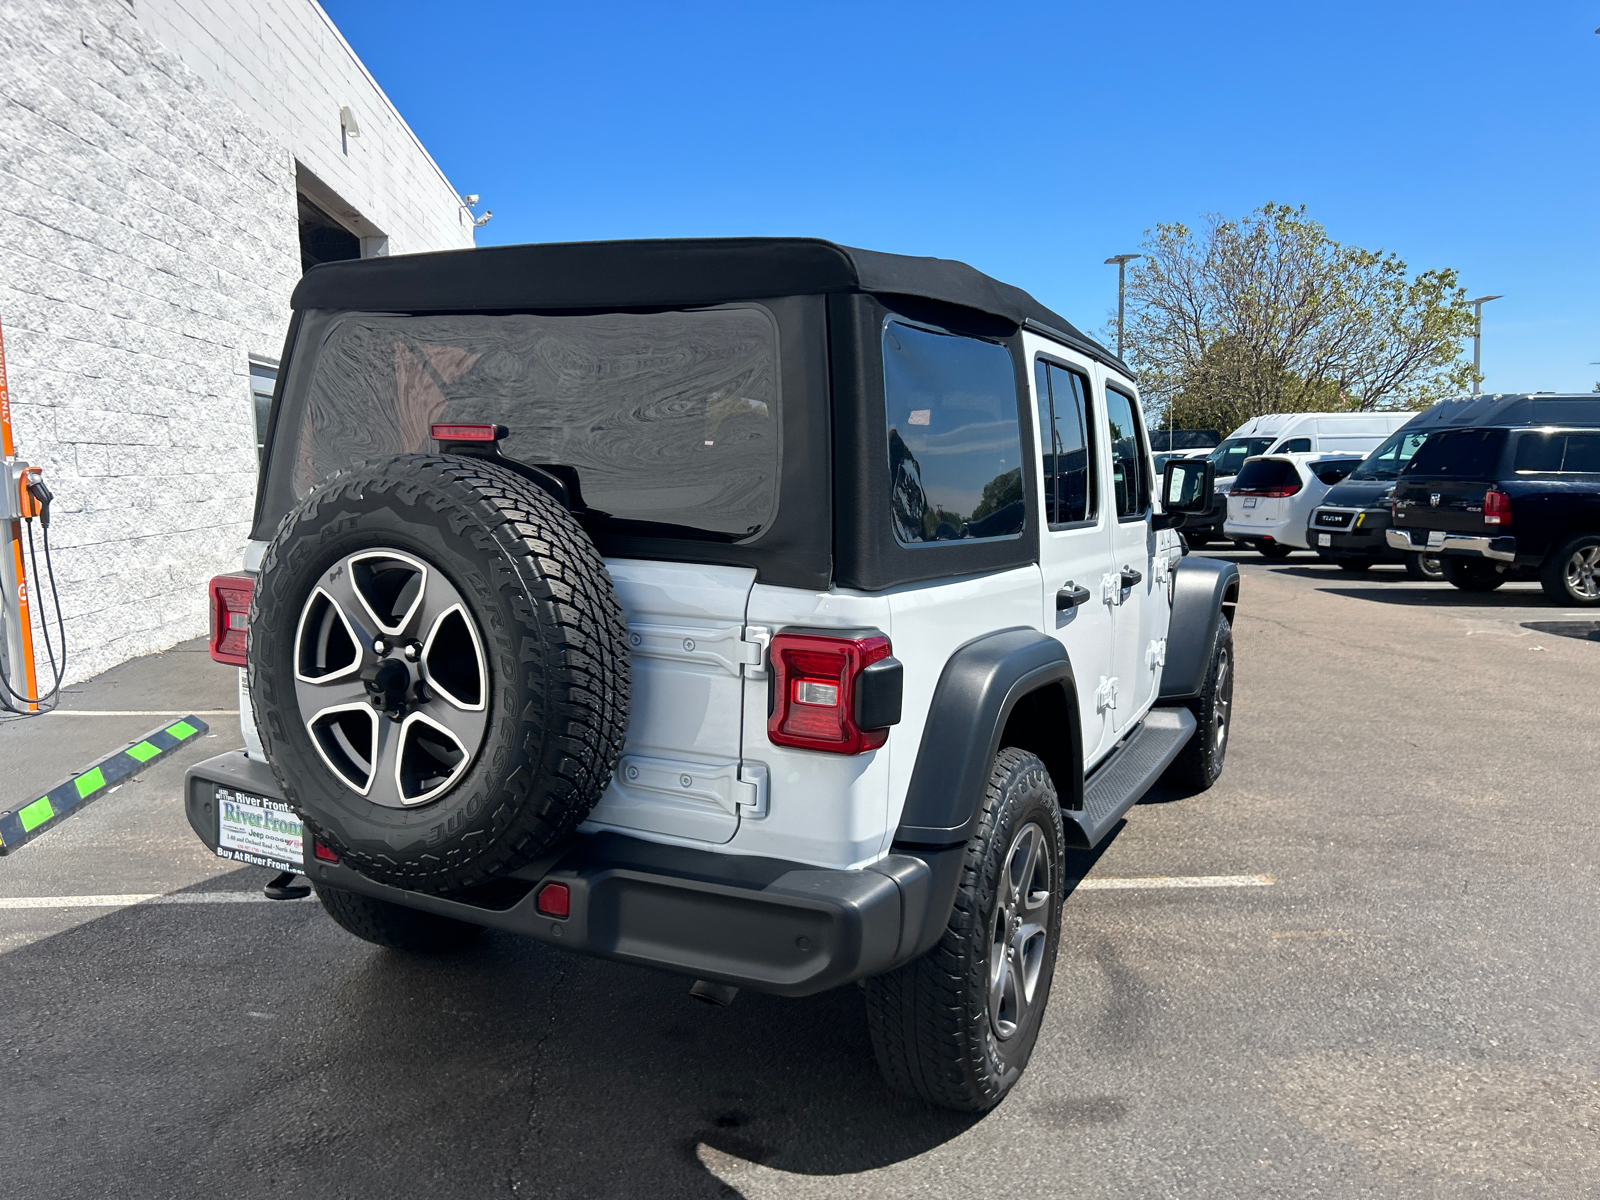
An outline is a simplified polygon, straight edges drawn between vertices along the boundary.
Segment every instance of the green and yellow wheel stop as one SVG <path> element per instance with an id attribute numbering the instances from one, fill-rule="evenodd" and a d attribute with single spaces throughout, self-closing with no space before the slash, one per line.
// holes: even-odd
<path id="1" fill-rule="evenodd" d="M 155 730 L 51 789 L 42 796 L 14 810 L 0 810 L 0 857 L 16 850 L 91 801 L 105 794 L 140 770 L 210 730 L 209 726 L 196 716 L 191 715 Z"/>

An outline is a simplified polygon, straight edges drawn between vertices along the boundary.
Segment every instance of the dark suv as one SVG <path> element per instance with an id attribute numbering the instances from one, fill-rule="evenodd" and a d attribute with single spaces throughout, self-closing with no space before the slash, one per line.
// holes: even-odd
<path id="1" fill-rule="evenodd" d="M 1392 502 L 1393 527 L 1386 535 L 1390 547 L 1406 552 L 1439 552 L 1445 578 L 1464 591 L 1489 591 L 1511 578 L 1537 578 L 1548 595 L 1560 604 L 1600 605 L 1600 428 L 1599 397 L 1586 403 L 1561 405 L 1562 424 L 1452 428 L 1433 433 L 1400 474 Z"/>

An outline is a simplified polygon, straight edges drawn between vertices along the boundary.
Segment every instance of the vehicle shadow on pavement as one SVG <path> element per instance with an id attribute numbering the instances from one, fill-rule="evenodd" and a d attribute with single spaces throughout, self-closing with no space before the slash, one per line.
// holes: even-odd
<path id="1" fill-rule="evenodd" d="M 1530 588 L 1505 588 L 1485 593 L 1465 592 L 1446 585 L 1434 587 L 1389 589 L 1354 587 L 1327 587 L 1319 589 L 1325 594 L 1402 606 L 1486 609 L 1517 609 L 1535 607 L 1555 607 L 1537 586 Z"/>
<path id="2" fill-rule="evenodd" d="M 692 1002 L 686 979 L 573 955 L 513 935 L 493 933 L 450 955 L 419 957 L 373 948 L 336 928 L 313 899 L 277 904 L 188 904 L 127 908 L 0 956 L 0 1056 L 8 1078 L 0 1093 L 0 1120 L 29 1132 L 27 1155 L 6 1168 L 8 1189 L 32 1197 L 88 1195 L 371 1196 L 480 1195 L 713 1197 L 737 1194 L 701 1164 L 702 1147 L 778 1170 L 818 1176 L 860 1171 L 908 1159 L 959 1135 L 981 1119 L 904 1100 L 883 1085 L 874 1062 L 859 989 L 852 986 L 796 1001 L 745 992 L 726 1010 Z M 265 872 L 244 870 L 207 882 L 205 891 L 258 889 Z M 1094 865 L 1088 855 L 1068 875 Z"/>

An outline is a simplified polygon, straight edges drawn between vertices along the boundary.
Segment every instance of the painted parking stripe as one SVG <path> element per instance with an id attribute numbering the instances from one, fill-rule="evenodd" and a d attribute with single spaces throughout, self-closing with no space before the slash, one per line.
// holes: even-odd
<path id="1" fill-rule="evenodd" d="M 269 902 L 260 891 L 246 892 L 185 892 L 169 894 L 120 894 L 5 898 L 0 896 L 0 910 L 53 909 L 92 907 L 118 908 L 139 905 L 179 905 Z M 1182 876 L 1112 877 L 1082 880 L 1074 890 L 1116 890 L 1182 888 L 1216 888 L 1270 886 L 1277 882 L 1271 875 L 1247 875 L 1243 876 Z"/>
<path id="2" fill-rule="evenodd" d="M 261 891 L 248 892 L 218 892 L 81 895 L 50 897 L 28 897 L 0 898 L 0 910 L 92 908 L 123 908 L 138 905 L 180 905 L 270 902 Z"/>
<path id="3" fill-rule="evenodd" d="M 1226 888 L 1271 886 L 1277 882 L 1272 875 L 1233 875 L 1229 876 L 1163 876 L 1087 878 L 1079 882 L 1074 890 L 1109 890 L 1203 888 Z"/>
<path id="4" fill-rule="evenodd" d="M 52 788 L 43 795 L 13 809 L 0 810 L 0 856 L 6 855 L 42 834 L 84 805 L 101 796 L 148 765 L 209 731 L 209 725 L 192 712 L 182 719 L 154 730 Z"/>

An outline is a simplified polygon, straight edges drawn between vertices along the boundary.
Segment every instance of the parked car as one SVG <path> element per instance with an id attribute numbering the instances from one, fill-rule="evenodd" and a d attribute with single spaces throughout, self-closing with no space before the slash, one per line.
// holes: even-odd
<path id="1" fill-rule="evenodd" d="M 197 764 L 186 780 L 187 815 L 200 840 L 226 858 L 306 874 L 331 919 L 367 942 L 410 950 L 446 948 L 492 926 L 567 949 L 686 975 L 694 996 L 726 1004 L 739 987 L 798 997 L 859 981 L 876 1058 L 891 1085 L 933 1104 L 978 1111 L 999 1103 L 1029 1062 L 1052 986 L 1072 846 L 1097 846 L 1159 777 L 1201 790 L 1222 771 L 1232 720 L 1235 565 L 1181 556 L 1177 522 L 1210 503 L 1211 463 L 1178 459 L 1155 480 L 1135 382 L 1120 360 L 1027 295 L 959 263 L 854 250 L 815 240 L 754 238 L 501 247 L 318 265 L 298 284 L 245 571 L 212 583 L 213 656 L 244 667 L 243 750 Z"/>
<path id="2" fill-rule="evenodd" d="M 1249 458 L 1239 470 L 1227 499 L 1227 515 L 1224 527 L 1227 537 L 1241 548 L 1254 548 L 1268 558 L 1284 558 L 1295 549 L 1308 549 L 1307 528 L 1310 513 L 1332 486 L 1347 477 L 1362 461 L 1357 455 L 1277 454 Z"/>
<path id="3" fill-rule="evenodd" d="M 1444 577 L 1453 585 L 1465 591 L 1490 591 L 1510 579 L 1538 579 L 1547 595 L 1561 605 L 1600 606 L 1600 426 L 1450 428 L 1433 433 L 1399 474 L 1392 502 L 1394 527 L 1385 534 L 1391 546 L 1404 551 L 1440 552 Z"/>
<path id="4" fill-rule="evenodd" d="M 1197 549 L 1224 535 L 1223 526 L 1228 512 L 1226 498 L 1238 470 L 1251 457 L 1271 453 L 1325 453 L 1365 454 L 1380 445 L 1391 434 L 1412 419 L 1413 413 L 1374 412 L 1370 413 L 1295 413 L 1275 414 L 1254 418 L 1237 428 L 1209 455 L 1217 473 L 1216 498 L 1211 517 L 1192 518 L 1184 525 L 1184 535 L 1190 546 Z"/>
<path id="5" fill-rule="evenodd" d="M 1419 428 L 1414 420 L 1366 458 L 1348 477 L 1334 486 L 1312 512 L 1306 539 L 1320 557 L 1349 572 L 1364 572 L 1380 562 L 1403 563 L 1410 578 L 1421 580 L 1443 579 L 1439 553 L 1426 550 L 1398 550 L 1389 545 L 1385 535 L 1391 525 L 1390 502 L 1398 474 L 1437 426 Z"/>

